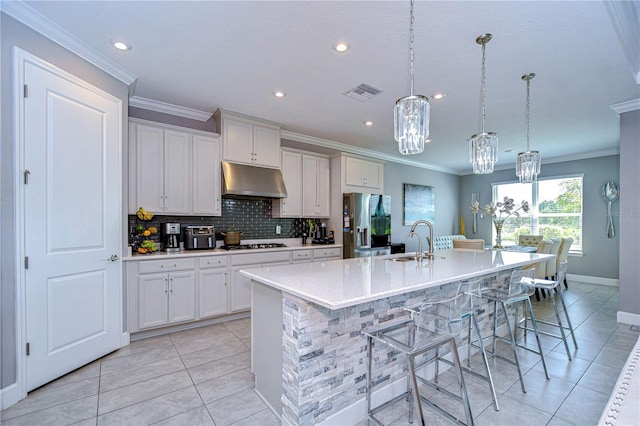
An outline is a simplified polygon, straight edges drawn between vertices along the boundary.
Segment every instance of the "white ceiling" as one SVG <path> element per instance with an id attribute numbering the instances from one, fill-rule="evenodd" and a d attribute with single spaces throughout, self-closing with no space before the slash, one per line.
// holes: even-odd
<path id="1" fill-rule="evenodd" d="M 393 107 L 396 99 L 408 95 L 408 1 L 171 1 L 31 1 L 25 3 L 138 77 L 134 96 L 213 113 L 218 107 L 281 123 L 287 131 L 400 157 L 393 136 Z M 440 91 L 447 94 L 442 101 L 431 100 L 431 139 L 424 152 L 409 160 L 458 174 L 469 173 L 468 138 L 479 130 L 481 49 L 474 39 L 482 33 L 493 33 L 493 39 L 487 46 L 487 131 L 498 132 L 500 148 L 499 168 L 513 167 L 516 153 L 525 149 L 525 84 L 520 77 L 529 71 L 537 74 L 531 85 L 531 148 L 539 150 L 544 160 L 616 153 L 619 145 L 619 119 L 609 106 L 640 98 L 640 91 L 603 1 L 418 1 L 415 6 L 415 93 L 430 96 Z M 380 95 L 363 103 L 342 95 L 362 82 L 383 90 Z M 131 51 L 119 52 L 109 44 L 112 39 L 123 39 L 133 46 Z M 341 55 L 330 48 L 337 40 L 348 40 L 352 49 Z M 276 89 L 288 94 L 281 100 L 272 95 Z M 375 122 L 371 128 L 362 125 L 367 119 Z"/>

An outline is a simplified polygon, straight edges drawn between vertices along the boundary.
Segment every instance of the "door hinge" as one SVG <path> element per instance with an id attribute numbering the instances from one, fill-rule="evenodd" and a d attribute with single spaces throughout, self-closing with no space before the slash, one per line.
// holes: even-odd
<path id="1" fill-rule="evenodd" d="M 25 98 L 28 97 L 28 86 L 26 83 L 24 86 L 24 96 Z"/>
<path id="2" fill-rule="evenodd" d="M 30 343 L 27 342 L 26 345 L 26 355 L 29 356 L 30 354 Z"/>
<path id="3" fill-rule="evenodd" d="M 24 261 L 25 269 L 29 269 L 29 257 L 27 256 L 26 255 Z"/>

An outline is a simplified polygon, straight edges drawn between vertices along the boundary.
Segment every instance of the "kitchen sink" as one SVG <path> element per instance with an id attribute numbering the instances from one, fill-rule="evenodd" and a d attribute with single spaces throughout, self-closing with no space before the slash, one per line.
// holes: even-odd
<path id="1" fill-rule="evenodd" d="M 388 260 L 396 262 L 405 262 L 414 261 L 416 260 L 415 256 L 406 256 L 404 257 L 399 257 L 387 259 Z"/>

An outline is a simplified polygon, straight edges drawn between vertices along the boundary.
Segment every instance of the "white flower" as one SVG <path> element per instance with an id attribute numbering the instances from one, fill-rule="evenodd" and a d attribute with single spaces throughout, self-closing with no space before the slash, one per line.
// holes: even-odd
<path id="1" fill-rule="evenodd" d="M 474 214 L 478 213 L 479 209 L 479 202 L 477 201 L 473 201 L 471 206 L 471 210 Z"/>
<path id="2" fill-rule="evenodd" d="M 529 205 L 527 201 L 523 200 L 520 205 L 521 206 L 516 207 L 512 198 L 504 197 L 503 201 L 495 203 L 491 202 L 484 207 L 480 217 L 490 216 L 495 221 L 503 222 L 512 215 L 520 217 L 519 209 L 528 214 L 529 209 Z"/>

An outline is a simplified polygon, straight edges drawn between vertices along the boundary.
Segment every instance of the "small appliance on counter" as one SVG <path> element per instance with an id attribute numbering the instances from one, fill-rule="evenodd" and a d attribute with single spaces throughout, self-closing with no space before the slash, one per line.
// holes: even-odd
<path id="1" fill-rule="evenodd" d="M 315 227 L 316 232 L 312 240 L 312 244 L 334 244 L 335 242 L 333 232 L 332 228 L 328 234 L 327 232 L 326 223 L 323 222 L 318 226 Z"/>
<path id="2" fill-rule="evenodd" d="M 214 249 L 216 245 L 215 240 L 215 235 L 214 226 L 186 226 L 184 230 L 184 249 L 187 250 Z"/>
<path id="3" fill-rule="evenodd" d="M 180 249 L 179 244 L 179 240 L 181 229 L 180 223 L 164 223 L 162 227 L 164 239 L 164 250 L 167 252 L 178 252 Z"/>

